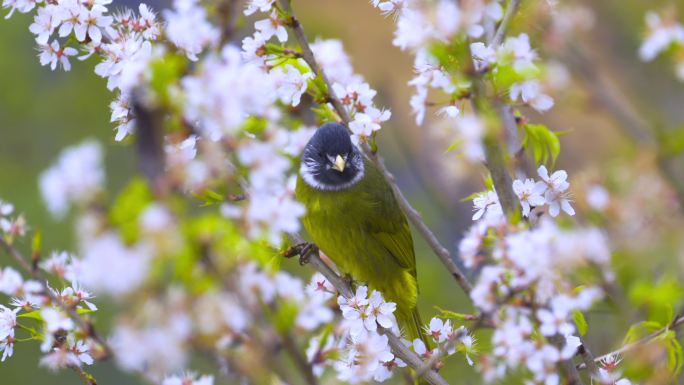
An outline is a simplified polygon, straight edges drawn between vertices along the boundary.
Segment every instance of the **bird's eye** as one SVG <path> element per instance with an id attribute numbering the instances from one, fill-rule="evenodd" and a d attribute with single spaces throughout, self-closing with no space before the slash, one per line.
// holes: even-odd
<path id="1" fill-rule="evenodd" d="M 323 153 L 319 151 L 317 154 L 319 158 L 323 158 L 324 157 Z"/>

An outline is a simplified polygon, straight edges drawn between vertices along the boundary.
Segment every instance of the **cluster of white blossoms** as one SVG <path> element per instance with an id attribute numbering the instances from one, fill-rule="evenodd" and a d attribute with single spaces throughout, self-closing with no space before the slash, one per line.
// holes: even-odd
<path id="1" fill-rule="evenodd" d="M 476 221 L 461 241 L 459 247 L 460 255 L 466 267 L 472 268 L 481 267 L 480 274 L 470 296 L 477 308 L 494 322 L 495 330 L 492 339 L 493 350 L 479 360 L 479 367 L 487 381 L 504 378 L 508 372 L 521 367 L 527 368 L 535 383 L 560 384 L 561 380 L 556 368 L 559 361 L 573 359 L 580 344 L 573 318 L 580 312 L 589 310 L 593 303 L 603 297 L 603 291 L 594 285 L 575 289 L 569 273 L 583 267 L 596 269 L 601 280 L 611 281 L 614 277 L 610 267 L 610 250 L 606 236 L 597 228 L 560 229 L 551 218 L 542 216 L 528 225 L 512 225 L 507 223 L 495 190 L 477 196 L 474 200 Z M 559 170 L 550 175 L 542 165 L 538 170 L 540 181 L 531 179 L 514 181 L 513 188 L 521 203 L 524 217 L 531 217 L 531 213 L 539 214 L 542 207 L 547 206 L 551 217 L 557 216 L 562 210 L 571 215 L 575 215 L 567 196 L 568 185 L 566 171 Z M 620 384 L 629 384 L 628 380 L 622 379 Z M 614 382 L 605 382 L 612 384 L 620 378 L 612 377 Z"/>
<path id="2" fill-rule="evenodd" d="M 162 33 L 161 26 L 151 9 L 145 4 L 139 4 L 139 15 L 127 8 L 118 14 L 110 15 L 107 6 L 111 4 L 111 0 L 84 1 L 80 0 L 36 1 L 14 0 L 4 0 L 3 7 L 11 9 L 8 17 L 16 10 L 25 14 L 37 8 L 34 20 L 29 29 L 35 36 L 41 52 L 39 56 L 42 65 L 48 65 L 54 70 L 59 65 L 67 71 L 71 69 L 70 58 L 76 56 L 80 50 L 84 54 L 78 58 L 84 60 L 95 54 L 102 61 L 95 66 L 95 73 L 108 79 L 108 89 L 125 91 L 135 84 L 151 55 L 152 49 L 150 42 L 158 39 Z M 112 105 L 112 121 L 117 123 L 117 140 L 122 140 L 134 127 L 128 105 L 128 96 L 123 91 Z M 68 45 L 76 43 L 76 48 Z"/>
<path id="3" fill-rule="evenodd" d="M 102 150 L 99 143 L 91 139 L 78 145 L 64 149 L 60 154 L 55 164 L 41 174 L 40 179 L 40 189 L 47 208 L 54 217 L 59 218 L 64 216 L 72 204 L 84 205 L 92 202 L 103 189 L 105 177 L 102 167 Z"/>
<path id="4" fill-rule="evenodd" d="M 559 170 L 549 175 L 545 166 L 541 165 L 537 171 L 541 181 L 536 181 L 530 178 L 523 180 L 514 180 L 512 187 L 521 204 L 523 217 L 528 217 L 532 214 L 541 214 L 541 210 L 544 206 L 548 206 L 548 213 L 553 217 L 559 216 L 561 210 L 571 216 L 576 213 L 570 203 L 570 196 L 568 191 L 567 172 Z M 500 223 L 505 222 L 502 209 L 496 191 L 488 191 L 479 194 L 473 199 L 474 213 L 472 219 L 476 221 L 484 218 L 490 223 Z"/>
<path id="5" fill-rule="evenodd" d="M 417 0 L 402 0 L 382 1 L 378 0 L 371 3 L 384 13 L 395 15 L 397 27 L 393 44 L 403 50 L 409 50 L 415 54 L 414 66 L 415 76 L 408 83 L 416 89 L 410 100 L 410 105 L 419 125 L 423 123 L 428 105 L 438 107 L 436 113 L 441 117 L 435 124 L 439 127 L 449 127 L 449 132 L 453 131 L 460 151 L 469 162 L 479 162 L 484 161 L 483 137 L 486 131 L 484 123 L 474 114 L 462 114 L 463 104 L 466 99 L 472 96 L 471 83 L 458 74 L 451 73 L 445 68 L 436 55 L 434 47 L 451 43 L 457 34 L 463 34 L 474 40 L 489 40 L 485 31 L 502 18 L 503 14 L 500 2 L 483 0 L 465 2 L 461 4 L 448 0 L 433 2 Z M 503 77 L 517 79 L 515 83 L 506 85 L 512 103 L 520 102 L 540 112 L 546 111 L 554 105 L 553 99 L 545 93 L 540 77 L 541 72 L 536 63 L 538 56 L 530 44 L 528 36 L 523 33 L 515 37 L 509 37 L 496 47 L 482 41 L 470 42 L 469 49 L 474 69 L 482 74 L 496 78 L 499 72 L 505 71 L 514 73 Z M 430 89 L 437 91 L 428 101 Z M 463 64 L 458 64 L 464 71 Z"/>
<path id="6" fill-rule="evenodd" d="M 353 133 L 352 138 L 355 143 L 367 141 L 381 128 L 381 124 L 389 119 L 391 114 L 390 110 L 377 108 L 373 103 L 373 99 L 377 92 L 366 83 L 361 76 L 354 74 L 349 59 L 343 50 L 340 42 L 336 40 L 320 40 L 310 46 L 316 60 L 332 84 L 332 92 L 342 103 L 350 116 L 349 128 Z M 296 66 L 289 63 L 278 65 L 282 60 L 274 51 L 283 51 L 286 56 L 293 53 L 284 48 L 268 48 L 269 40 L 276 38 L 281 44 L 289 40 L 285 26 L 286 22 L 282 17 L 282 13 L 274 2 L 251 2 L 245 11 L 247 15 L 260 11 L 269 14 L 269 18 L 257 21 L 254 25 L 256 30 L 254 34 L 242 40 L 243 58 L 257 63 L 262 67 L 271 68 L 270 75 L 275 78 L 276 92 L 281 102 L 288 105 L 296 106 L 300 103 L 301 97 L 307 90 L 307 82 L 315 77 L 303 59 L 296 59 Z"/>
<path id="7" fill-rule="evenodd" d="M 29 339 L 41 339 L 40 349 L 44 354 L 40 361 L 41 365 L 53 370 L 72 366 L 91 365 L 93 361 L 92 351 L 100 352 L 101 347 L 92 340 L 88 330 L 83 330 L 67 315 L 64 306 L 82 313 L 96 311 L 97 307 L 89 301 L 94 297 L 80 285 L 78 281 L 67 281 L 64 287 L 60 290 L 50 287 L 46 283 L 31 279 L 24 279 L 19 272 L 10 267 L 0 268 L 0 292 L 9 298 L 9 306 L 0 305 L 0 349 L 3 361 L 12 356 L 17 339 L 15 330 L 31 330 Z M 58 270 L 54 263 L 43 263 L 38 266 L 49 273 Z M 31 320 L 38 320 L 41 326 L 37 329 L 30 328 Z M 62 253 L 52 259 L 66 258 Z M 64 277 L 71 274 L 60 270 Z"/>
<path id="8" fill-rule="evenodd" d="M 653 11 L 647 12 L 645 17 L 647 29 L 645 38 L 639 49 L 639 56 L 642 61 L 650 61 L 654 59 L 661 53 L 674 47 L 680 52 L 684 52 L 684 25 L 677 21 L 673 14 L 665 14 L 661 15 Z M 681 55 L 675 55 L 677 58 L 676 69 L 675 73 L 679 79 L 684 81 L 684 61 Z"/>

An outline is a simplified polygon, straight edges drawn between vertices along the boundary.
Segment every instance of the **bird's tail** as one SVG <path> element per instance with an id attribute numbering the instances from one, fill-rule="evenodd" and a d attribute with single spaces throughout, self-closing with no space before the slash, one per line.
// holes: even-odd
<path id="1" fill-rule="evenodd" d="M 411 338 L 411 342 L 412 341 L 417 338 L 422 340 L 428 350 L 431 349 L 431 345 L 428 339 L 424 330 L 424 325 L 421 318 L 420 314 L 417 308 L 414 308 L 411 313 L 411 318 L 406 326 L 408 334 Z"/>

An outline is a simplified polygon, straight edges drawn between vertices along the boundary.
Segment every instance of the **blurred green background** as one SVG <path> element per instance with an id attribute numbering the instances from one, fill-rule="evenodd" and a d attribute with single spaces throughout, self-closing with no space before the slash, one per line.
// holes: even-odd
<path id="1" fill-rule="evenodd" d="M 58 222 L 50 218 L 41 200 L 37 182 L 39 173 L 48 167 L 64 147 L 78 143 L 87 138 L 97 138 L 105 145 L 108 189 L 113 197 L 136 170 L 132 147 L 114 142 L 108 106 L 113 96 L 105 87 L 105 81 L 93 73 L 93 62 L 72 60 L 72 72 L 52 71 L 39 65 L 34 41 L 28 30 L 31 19 L 28 15 L 16 14 L 11 19 L 0 22 L 0 198 L 15 204 L 17 211 L 24 213 L 32 229 L 41 229 L 46 250 L 75 250 L 72 217 Z M 425 132 L 430 126 L 417 127 L 409 113 L 408 102 L 412 90 L 405 84 L 413 75 L 411 57 L 391 45 L 394 23 L 369 5 L 367 0 L 294 0 L 294 5 L 310 37 L 338 38 L 342 40 L 356 70 L 378 91 L 377 104 L 392 109 L 392 118 L 380 134 L 380 147 L 403 190 L 446 246 L 455 252 L 460 236 L 470 223 L 471 204 L 460 200 L 482 188 L 483 169 L 469 169 L 458 166 L 460 160 L 444 154 L 445 149 Z M 593 12 L 594 28 L 580 34 L 577 42 L 588 54 L 599 76 L 617 87 L 615 92 L 637 108 L 636 112 L 663 130 L 678 130 L 684 120 L 684 84 L 675 80 L 671 61 L 659 58 L 655 63 L 640 63 L 636 54 L 643 31 L 643 16 L 646 9 L 659 9 L 667 4 L 678 6 L 680 18 L 684 17 L 681 2 L 608 0 L 577 2 Z M 628 138 L 620 124 L 590 91 L 573 77 L 569 86 L 555 94 L 556 107 L 542 117 L 530 112 L 530 119 L 543 121 L 556 131 L 569 131 L 562 138 L 562 150 L 557 167 L 569 170 L 571 183 L 584 180 L 609 184 L 612 177 L 621 192 L 638 174 L 657 173 L 653 154 L 640 154 L 641 146 Z M 621 249 L 618 238 L 616 247 L 636 271 L 650 274 L 645 279 L 656 279 L 665 270 L 679 279 L 684 255 L 681 240 L 681 208 L 671 211 L 666 203 L 661 215 L 671 215 L 675 218 L 663 224 L 658 217 L 644 226 L 655 226 L 654 235 L 638 248 Z M 462 293 L 420 238 L 416 236 L 421 307 L 424 320 L 435 314 L 435 306 L 466 312 L 471 311 Z M 38 343 L 18 343 L 12 358 L 0 365 L 0 385 L 29 384 L 76 384 L 81 380 L 69 370 L 55 376 L 36 365 L 40 356 Z M 632 320 L 611 315 L 599 309 L 590 316 L 590 339 L 598 352 L 614 348 Z M 136 384 L 140 380 L 116 370 L 111 362 L 96 364 L 91 370 L 101 384 Z M 475 383 L 477 376 L 454 356 L 444 375 L 458 384 Z M 545 26 L 539 24 L 533 14 L 514 20 L 513 33 L 526 31 L 540 42 Z M 107 330 L 107 302 L 97 301 L 105 309 L 97 318 L 99 327 Z M 616 177 L 626 165 L 633 170 L 622 179 Z M 559 54 L 539 48 L 542 58 Z M 12 264 L 6 256 L 0 255 L 0 266 Z M 584 197 L 572 187 L 580 207 Z M 611 235 L 622 233 L 612 228 Z"/>

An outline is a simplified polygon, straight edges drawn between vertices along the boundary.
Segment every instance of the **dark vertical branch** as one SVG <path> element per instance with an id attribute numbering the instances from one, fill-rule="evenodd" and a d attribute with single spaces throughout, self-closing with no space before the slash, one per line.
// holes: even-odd
<path id="1" fill-rule="evenodd" d="M 140 95 L 134 93 L 131 99 L 136 122 L 136 147 L 138 159 L 138 166 L 140 171 L 149 182 L 151 187 L 156 194 L 161 195 L 165 193 L 167 188 L 164 176 L 165 172 L 165 155 L 163 145 L 164 132 L 163 123 L 163 112 L 145 105 Z"/>

